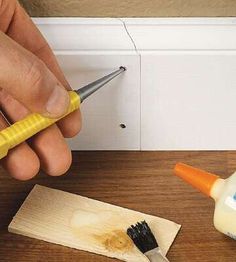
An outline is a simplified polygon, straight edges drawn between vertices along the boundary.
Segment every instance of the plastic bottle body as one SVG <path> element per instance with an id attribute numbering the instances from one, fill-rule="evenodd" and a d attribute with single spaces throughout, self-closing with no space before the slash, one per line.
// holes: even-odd
<path id="1" fill-rule="evenodd" d="M 218 176 L 214 174 L 205 171 L 182 163 L 177 163 L 174 170 L 175 174 L 191 185 L 196 188 L 201 192 L 208 196 L 212 197 L 215 201 L 214 224 L 215 228 L 219 231 L 228 236 L 236 240 L 236 172 L 227 179 L 222 179 Z"/>
<path id="2" fill-rule="evenodd" d="M 214 198 L 215 202 L 214 223 L 215 228 L 219 231 L 223 233 L 236 240 L 236 171 L 234 174 L 227 179 L 226 180 L 220 179 L 217 180 L 212 188 L 211 193 L 211 197 Z"/>

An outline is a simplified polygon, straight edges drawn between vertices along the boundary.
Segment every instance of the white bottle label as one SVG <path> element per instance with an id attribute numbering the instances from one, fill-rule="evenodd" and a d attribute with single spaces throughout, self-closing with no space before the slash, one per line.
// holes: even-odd
<path id="1" fill-rule="evenodd" d="M 225 203 L 226 205 L 235 210 L 236 210 L 236 192 L 233 197 L 229 196 L 226 198 Z"/>

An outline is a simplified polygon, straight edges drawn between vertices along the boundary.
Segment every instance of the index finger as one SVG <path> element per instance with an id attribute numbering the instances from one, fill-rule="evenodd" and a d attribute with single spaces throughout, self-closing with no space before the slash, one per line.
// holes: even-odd
<path id="1" fill-rule="evenodd" d="M 40 32 L 29 17 L 24 10 L 16 0 L 0 0 L 0 30 L 4 32 L 22 46 L 33 53 L 41 59 L 47 66 L 62 84 L 66 89 L 70 90 L 71 88 L 57 62 L 56 58 L 48 44 Z M 75 135 L 80 129 L 80 124 L 81 118 L 79 110 L 77 110 L 59 122 L 58 124 L 62 132 L 65 137 L 71 137 Z"/>

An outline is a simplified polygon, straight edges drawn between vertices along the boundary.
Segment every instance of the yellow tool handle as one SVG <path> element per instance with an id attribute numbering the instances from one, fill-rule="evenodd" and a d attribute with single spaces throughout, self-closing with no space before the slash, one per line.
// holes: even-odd
<path id="1" fill-rule="evenodd" d="M 80 98 L 77 93 L 73 91 L 69 91 L 70 101 L 70 105 L 66 114 L 60 118 L 54 119 L 45 117 L 37 113 L 34 113 L 29 115 L 23 119 L 17 122 L 5 129 L 0 132 L 0 159 L 6 156 L 8 152 L 8 150 L 23 142 L 37 133 L 42 130 L 50 126 L 60 119 L 79 108 L 80 104 Z"/>

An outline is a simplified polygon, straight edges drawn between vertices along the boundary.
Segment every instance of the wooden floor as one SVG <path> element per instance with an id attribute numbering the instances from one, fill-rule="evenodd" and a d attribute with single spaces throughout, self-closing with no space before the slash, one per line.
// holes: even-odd
<path id="1" fill-rule="evenodd" d="M 213 220 L 214 202 L 184 183 L 172 174 L 173 167 L 176 162 L 181 161 L 218 174 L 225 178 L 236 170 L 236 152 L 74 152 L 73 157 L 73 164 L 67 175 L 57 178 L 49 177 L 40 173 L 37 178 L 27 182 L 21 182 L 11 179 L 2 169 L 0 175 L 0 261 L 38 261 L 65 261 L 102 262 L 117 261 L 111 259 L 71 249 L 8 233 L 7 226 L 29 192 L 36 183 L 89 197 L 121 206 L 170 219 L 182 224 L 182 228 L 168 255 L 171 262 L 235 262 L 236 241 L 232 240 L 217 232 L 213 226 Z"/>

